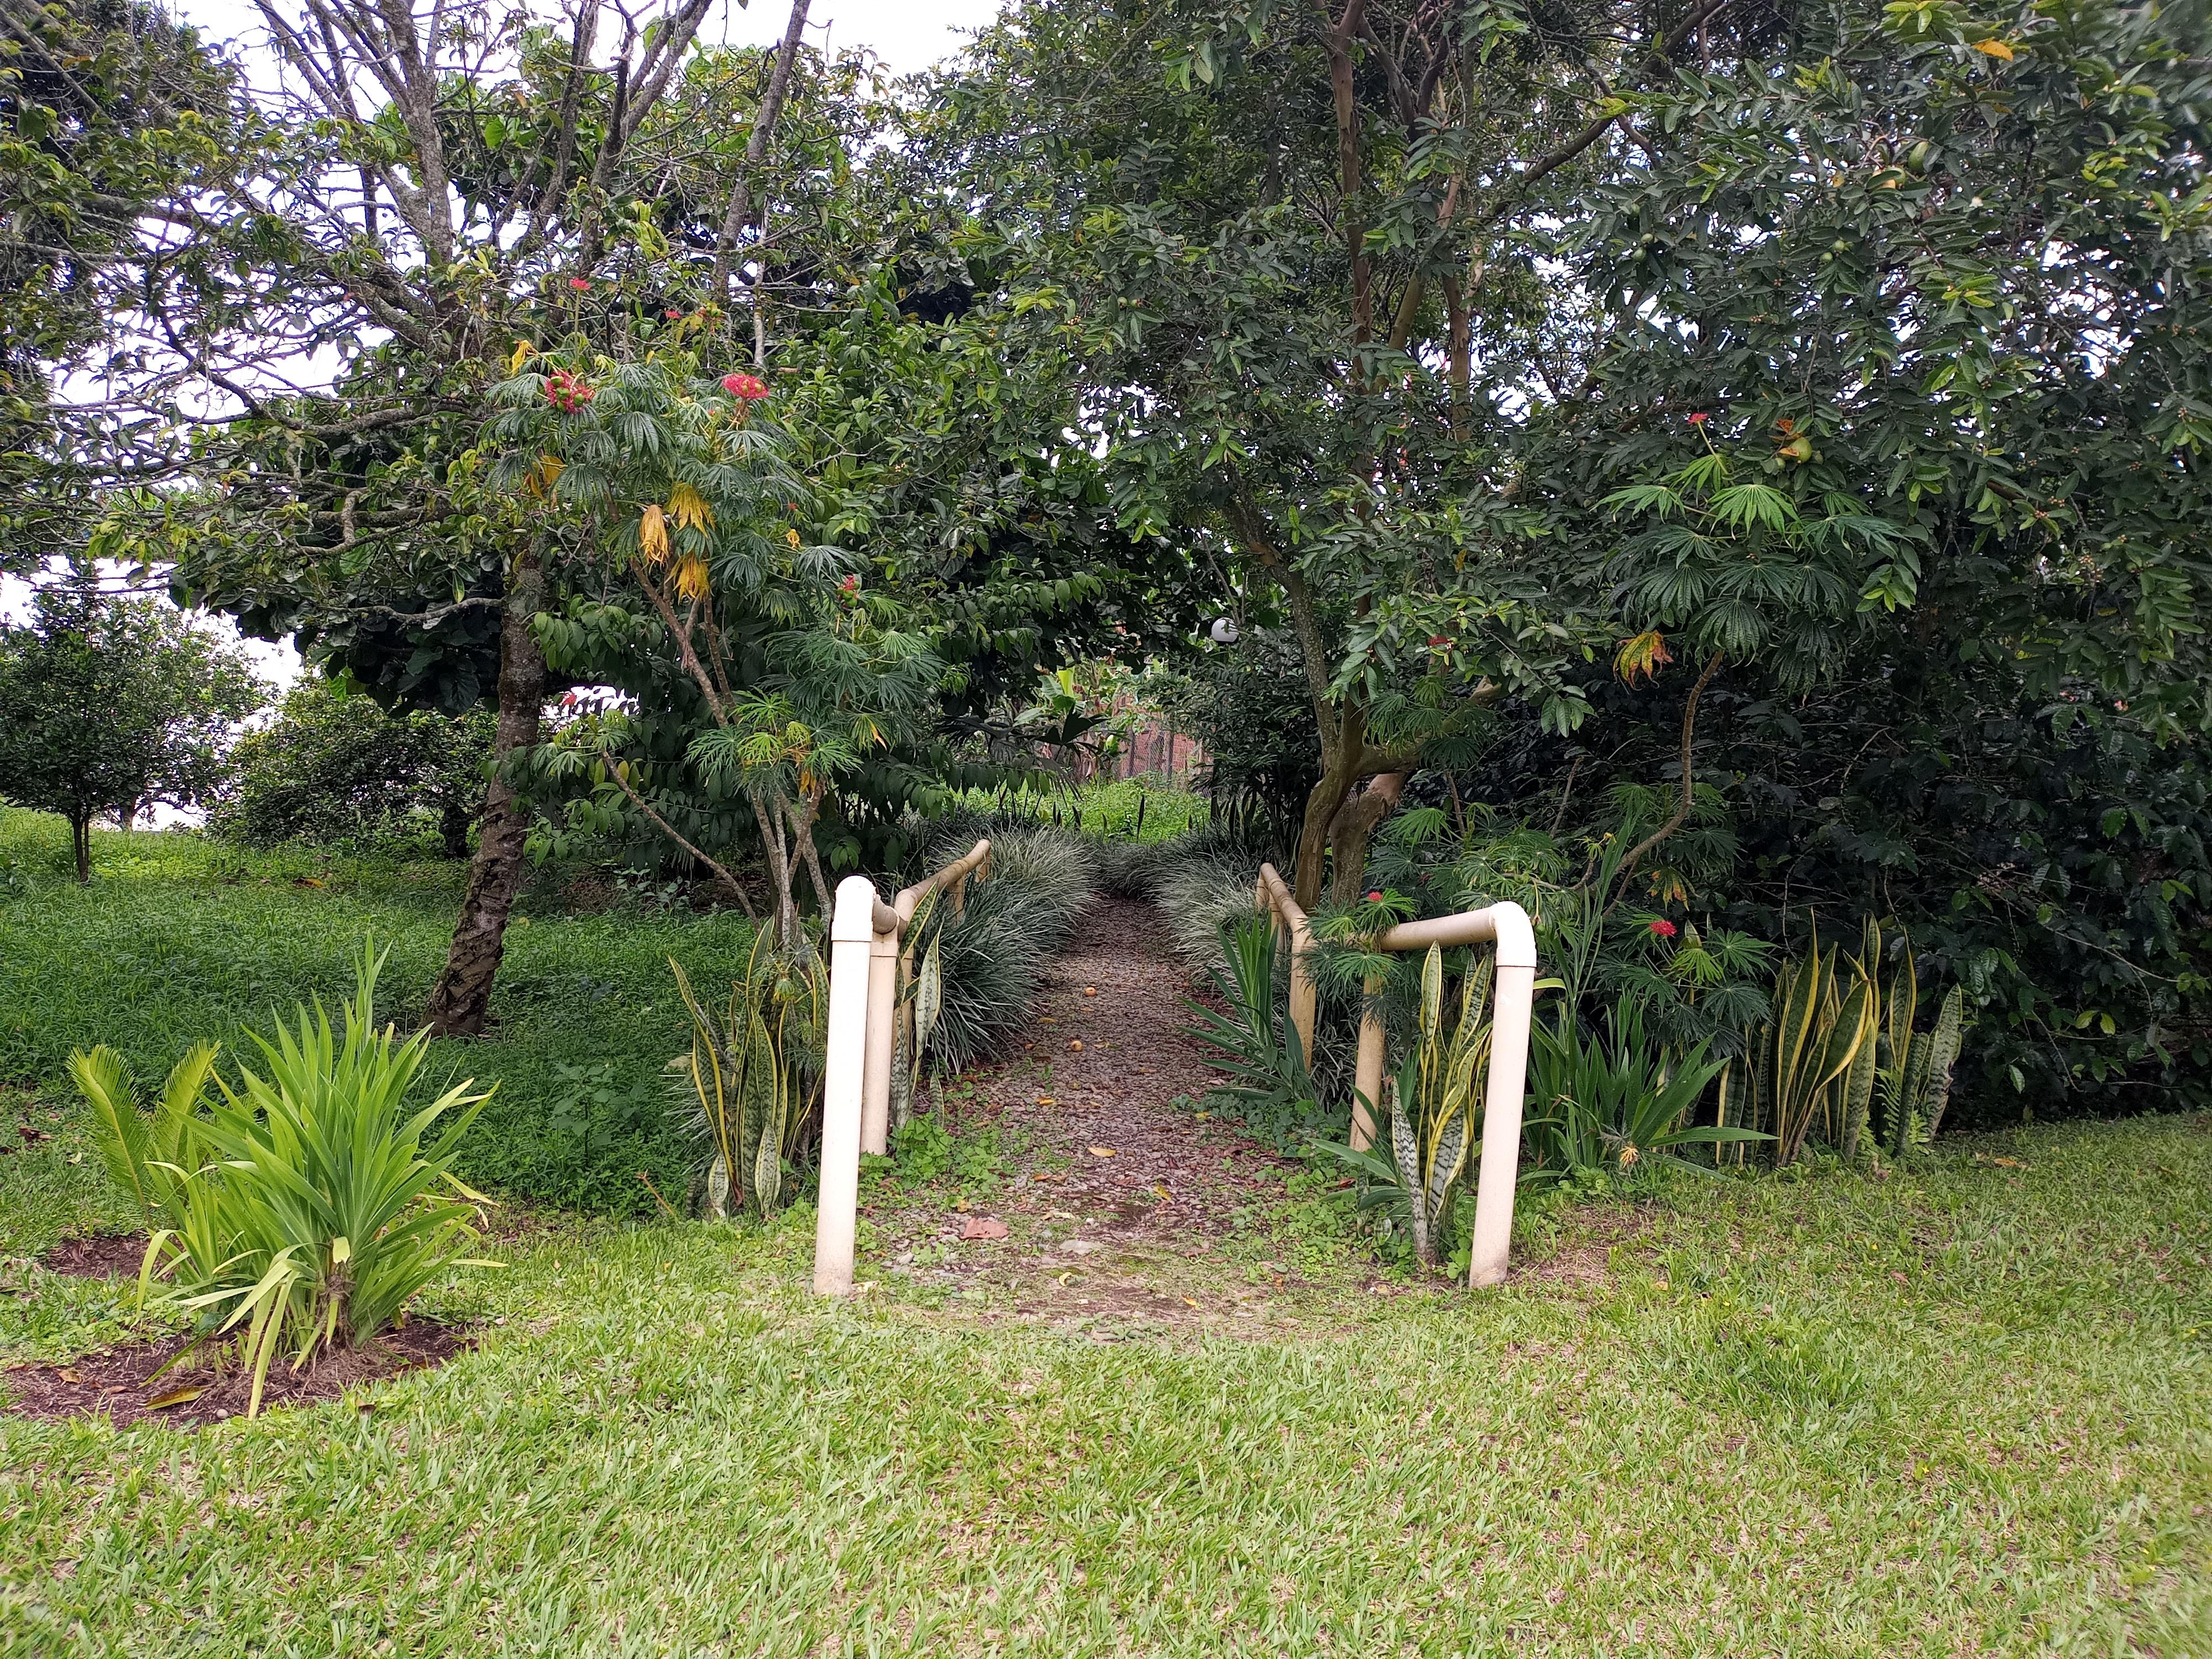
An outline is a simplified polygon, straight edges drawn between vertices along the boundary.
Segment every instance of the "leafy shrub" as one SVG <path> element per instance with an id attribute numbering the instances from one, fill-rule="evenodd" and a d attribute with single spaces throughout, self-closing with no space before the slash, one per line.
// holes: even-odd
<path id="1" fill-rule="evenodd" d="M 434 848 L 451 858 L 468 855 L 468 831 L 483 797 L 495 717 L 487 709 L 453 718 L 426 711 L 388 714 L 365 694 L 349 693 L 326 681 L 310 678 L 290 692 L 273 724 L 241 739 L 233 754 L 233 771 L 210 809 L 207 826 L 214 836 L 241 844 L 263 847 L 294 841 L 358 850 L 388 843 Z"/>
<path id="2" fill-rule="evenodd" d="M 268 1075 L 242 1066 L 235 1091 L 215 1070 L 216 1046 L 202 1042 L 176 1066 L 150 1115 L 140 1109 L 136 1083 L 118 1053 L 104 1046 L 71 1054 L 70 1070 L 93 1110 L 104 1161 L 154 1228 L 141 1275 L 142 1293 L 161 1283 L 156 1302 L 193 1316 L 196 1348 L 245 1327 L 237 1348 L 254 1379 L 247 1415 L 257 1415 L 267 1370 L 281 1346 L 298 1370 L 332 1349 L 362 1344 L 384 1328 L 431 1278 L 459 1261 L 477 1236 L 471 1201 L 483 1201 L 453 1175 L 453 1153 L 489 1096 L 463 1082 L 411 1111 L 404 1103 L 428 1055 L 427 1031 L 401 1042 L 392 1027 L 375 1025 L 374 990 L 381 959 L 363 946 L 340 1036 L 321 1006 L 298 1009 L 296 1032 L 278 1025 L 273 1042 L 256 1036 Z M 427 1148 L 424 1138 L 454 1113 Z M 221 1097 L 205 1097 L 210 1079 Z"/>

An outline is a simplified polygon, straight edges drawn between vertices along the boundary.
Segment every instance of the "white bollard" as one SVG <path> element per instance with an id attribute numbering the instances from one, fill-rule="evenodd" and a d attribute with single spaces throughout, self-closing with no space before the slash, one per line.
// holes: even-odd
<path id="1" fill-rule="evenodd" d="M 1506 1277 L 1517 1175 L 1537 956 L 1532 925 L 1523 908 L 1514 903 L 1494 905 L 1496 955 L 1492 1050 L 1486 1075 L 1483 1139 L 1469 1273 L 1470 1288 L 1497 1285 Z"/>
<path id="2" fill-rule="evenodd" d="M 858 1181 L 873 921 L 877 896 L 872 881 L 856 874 L 839 884 L 830 932 L 830 988 L 826 1034 L 823 1125 L 814 1284 L 817 1294 L 839 1296 L 849 1293 L 854 1279 Z"/>

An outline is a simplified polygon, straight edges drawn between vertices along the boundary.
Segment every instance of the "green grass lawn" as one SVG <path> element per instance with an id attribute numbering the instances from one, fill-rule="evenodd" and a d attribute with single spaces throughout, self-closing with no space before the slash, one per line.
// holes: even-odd
<path id="1" fill-rule="evenodd" d="M 1026 1323 L 985 1283 L 941 1308 L 889 1280 L 852 1305 L 822 1305 L 803 1292 L 811 1219 L 802 1209 L 769 1229 L 540 1221 L 508 1242 L 509 1271 L 476 1273 L 437 1292 L 442 1309 L 482 1321 L 479 1352 L 377 1389 L 371 1412 L 334 1404 L 200 1431 L 0 1419 L 0 1652 L 44 1655 L 964 1654 L 2198 1655 L 2212 1652 L 2211 1133 L 2202 1119 L 2037 1128 L 1959 1143 L 1886 1181 L 1835 1172 L 1794 1182 L 1674 1179 L 1644 1206 L 1531 1214 L 1528 1237 L 1583 1273 L 1527 1276 L 1502 1292 L 1365 1294 L 1374 1269 L 1304 1206 L 1250 1218 L 1205 1281 L 1170 1286 L 1210 1309 L 1237 1300 L 1242 1339 L 1197 1322 L 1060 1330 Z M 65 1218 L 100 1208 L 76 1119 L 64 1113 L 54 1139 L 0 1162 L 0 1218 L 11 1254 L 39 1249 Z M 0 1294 L 0 1357 L 65 1355 L 128 1326 L 122 1286 L 42 1279 L 35 1304 Z M 1142 1274 L 1146 1264 L 1084 1260 L 1084 1273 Z"/>
<path id="2" fill-rule="evenodd" d="M 71 1049 L 106 1042 L 153 1082 L 198 1038 L 218 1038 L 232 1058 L 253 1053 L 246 1034 L 317 995 L 333 1006 L 352 988 L 352 957 L 366 937 L 391 950 L 381 988 L 381 1012 L 410 1027 L 445 960 L 466 872 L 462 865 L 321 859 L 303 851 L 247 855 L 184 834 L 95 834 L 95 880 L 82 890 L 68 876 L 67 828 L 58 818 L 0 808 L 0 1085 L 33 1087 L 58 1100 L 70 1091 L 64 1061 Z M 669 1115 L 663 1064 L 688 1044 L 690 1028 L 666 963 L 674 954 L 705 988 L 728 981 L 752 937 L 743 916 L 644 909 L 634 902 L 595 914 L 571 912 L 561 876 L 547 874 L 526 891 L 510 929 L 486 1037 L 434 1044 L 431 1075 L 498 1082 L 500 1091 L 473 1134 L 464 1174 L 514 1194 L 598 1213 L 648 1214 L 654 1205 L 635 1174 L 641 1168 L 680 1200 L 690 1149 Z M 0 1254 L 9 1250 L 9 1221 L 0 1218 Z"/>

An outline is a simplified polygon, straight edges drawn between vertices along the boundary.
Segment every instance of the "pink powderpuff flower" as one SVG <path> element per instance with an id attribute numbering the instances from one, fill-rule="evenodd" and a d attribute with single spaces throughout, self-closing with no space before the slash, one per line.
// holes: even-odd
<path id="1" fill-rule="evenodd" d="M 1649 932 L 1660 938 L 1674 938 L 1678 931 L 1675 924 L 1665 918 L 1657 918 L 1649 924 Z"/>
<path id="2" fill-rule="evenodd" d="M 1687 416 L 1687 421 L 1694 427 L 1701 427 L 1710 420 L 1710 414 L 1705 412 L 1696 412 Z"/>
<path id="3" fill-rule="evenodd" d="M 572 291 L 580 292 L 587 291 L 592 285 L 588 280 L 579 277 L 573 277 L 568 280 L 568 285 Z"/>
<path id="4" fill-rule="evenodd" d="M 1371 902 L 1380 902 L 1383 897 L 1382 892 L 1379 890 L 1370 890 L 1365 895 L 1366 901 Z"/>
<path id="5" fill-rule="evenodd" d="M 767 385 L 751 374 L 732 373 L 722 378 L 720 384 L 725 392 L 736 398 L 748 402 L 763 399 L 770 394 Z"/>
<path id="6" fill-rule="evenodd" d="M 848 574 L 841 583 L 842 591 L 848 594 L 857 593 L 860 586 L 860 578 L 855 574 Z"/>

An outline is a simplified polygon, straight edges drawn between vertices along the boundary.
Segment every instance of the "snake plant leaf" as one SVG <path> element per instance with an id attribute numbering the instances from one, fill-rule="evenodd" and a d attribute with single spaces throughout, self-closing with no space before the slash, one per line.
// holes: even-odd
<path id="1" fill-rule="evenodd" d="M 1932 1139 L 1937 1131 L 1948 1105 L 1952 1074 L 1962 1039 L 1964 987 L 1955 984 L 1946 996 L 1940 1008 L 1936 1026 L 1929 1037 L 1929 1054 L 1921 1091 L 1926 1138 Z"/>
<path id="2" fill-rule="evenodd" d="M 919 973 L 915 1002 L 915 1059 L 917 1070 L 939 1015 L 942 1006 L 943 987 L 940 939 L 933 937 Z"/>
<path id="3" fill-rule="evenodd" d="M 1389 1109 L 1393 1152 L 1400 1180 L 1409 1202 L 1411 1227 L 1417 1253 L 1425 1261 L 1429 1256 L 1429 1218 L 1416 1129 L 1407 1107 L 1406 1091 L 1399 1087 L 1396 1079 L 1386 1079 L 1384 1088 L 1385 1104 Z"/>
<path id="4" fill-rule="evenodd" d="M 723 1153 L 718 1152 L 709 1165 L 707 1180 L 707 1196 L 709 1212 L 717 1219 L 726 1218 L 730 1190 L 730 1162 Z"/>
<path id="5" fill-rule="evenodd" d="M 1426 1206 L 1432 1227 L 1441 1225 L 1447 1218 L 1452 1193 L 1466 1170 L 1471 1142 L 1472 1113 L 1465 1110 L 1454 1114 L 1445 1125 L 1434 1153 L 1429 1175 Z"/>

